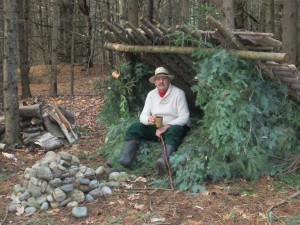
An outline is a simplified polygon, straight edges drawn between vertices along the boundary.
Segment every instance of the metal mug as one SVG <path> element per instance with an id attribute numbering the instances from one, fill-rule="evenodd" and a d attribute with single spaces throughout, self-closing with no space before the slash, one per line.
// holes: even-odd
<path id="1" fill-rule="evenodd" d="M 155 124 L 157 128 L 159 128 L 163 126 L 163 117 L 161 116 L 156 116 L 155 119 Z"/>

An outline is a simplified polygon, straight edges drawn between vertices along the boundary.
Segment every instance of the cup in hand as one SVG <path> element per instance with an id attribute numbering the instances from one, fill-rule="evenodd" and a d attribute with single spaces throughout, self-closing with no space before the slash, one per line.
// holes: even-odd
<path id="1" fill-rule="evenodd" d="M 156 116 L 155 119 L 155 124 L 157 128 L 159 128 L 163 126 L 163 117 L 161 116 Z"/>

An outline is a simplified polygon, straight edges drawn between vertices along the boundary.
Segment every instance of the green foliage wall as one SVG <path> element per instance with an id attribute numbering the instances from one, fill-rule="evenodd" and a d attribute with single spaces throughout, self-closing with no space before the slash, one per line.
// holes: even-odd
<path id="1" fill-rule="evenodd" d="M 186 141 L 181 147 L 176 156 L 173 157 L 171 162 L 176 173 L 175 183 L 183 189 L 201 190 L 199 184 L 206 180 L 216 181 L 221 179 L 239 177 L 256 181 L 261 175 L 278 173 L 286 166 L 281 159 L 285 159 L 299 152 L 299 141 L 297 137 L 297 128 L 300 119 L 299 106 L 287 97 L 287 89 L 276 84 L 269 80 L 264 80 L 260 73 L 251 62 L 241 60 L 222 51 L 194 65 L 199 71 L 197 75 L 199 83 L 191 88 L 197 94 L 196 104 L 203 109 L 204 113 L 202 124 Z"/>

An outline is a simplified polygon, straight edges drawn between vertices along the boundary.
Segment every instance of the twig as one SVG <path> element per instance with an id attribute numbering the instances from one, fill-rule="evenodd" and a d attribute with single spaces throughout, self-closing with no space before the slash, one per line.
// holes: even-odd
<path id="1" fill-rule="evenodd" d="M 167 199 L 170 195 L 167 195 L 166 197 L 162 199 L 158 202 L 157 203 L 158 206 L 160 204 Z"/>
<path id="2" fill-rule="evenodd" d="M 278 202 L 269 208 L 266 212 L 267 219 L 269 224 L 270 224 L 269 221 L 269 217 L 268 215 L 271 210 L 282 205 L 286 203 L 288 203 L 288 201 L 294 198 L 295 198 L 300 195 L 300 191 L 298 191 L 288 197 L 286 200 L 282 200 Z"/>
<path id="3" fill-rule="evenodd" d="M 7 217 L 8 213 L 8 205 L 6 208 L 5 215 L 3 219 L 0 223 L 0 225 L 4 225 L 3 224 Z"/>

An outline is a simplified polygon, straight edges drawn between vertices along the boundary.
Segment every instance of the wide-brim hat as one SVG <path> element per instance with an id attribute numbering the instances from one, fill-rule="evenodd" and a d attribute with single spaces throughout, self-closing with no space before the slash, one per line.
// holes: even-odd
<path id="1" fill-rule="evenodd" d="M 160 76 L 164 76 L 170 78 L 168 79 L 172 80 L 176 77 L 173 75 L 169 74 L 169 72 L 166 68 L 162 67 L 158 67 L 157 69 L 156 67 L 155 74 L 149 78 L 149 80 L 151 83 L 155 83 L 155 78 Z"/>

